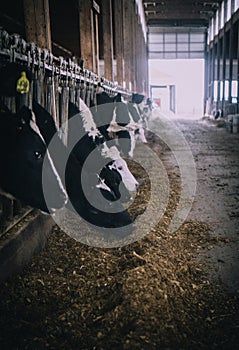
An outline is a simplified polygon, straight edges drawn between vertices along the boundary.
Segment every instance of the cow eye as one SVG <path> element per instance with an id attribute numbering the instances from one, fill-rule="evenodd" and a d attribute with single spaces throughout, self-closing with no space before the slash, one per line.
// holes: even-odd
<path id="1" fill-rule="evenodd" d="M 35 151 L 34 154 L 36 159 L 41 159 L 42 157 L 42 156 L 41 152 L 37 151 Z"/>
<path id="2" fill-rule="evenodd" d="M 123 168 L 124 167 L 120 166 L 119 165 L 118 170 L 122 171 L 120 170 L 123 170 Z"/>

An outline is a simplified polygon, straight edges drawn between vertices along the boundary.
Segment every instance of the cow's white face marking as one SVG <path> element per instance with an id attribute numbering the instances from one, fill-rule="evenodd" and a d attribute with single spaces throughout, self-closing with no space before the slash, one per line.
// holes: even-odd
<path id="1" fill-rule="evenodd" d="M 125 160 L 121 158 L 120 153 L 116 146 L 109 147 L 104 143 L 101 151 L 101 155 L 106 158 L 110 158 L 115 161 L 109 167 L 109 169 L 118 171 L 120 174 L 123 182 L 126 188 L 130 191 L 136 191 L 139 184 L 130 171 Z"/>
<path id="2" fill-rule="evenodd" d="M 126 188 L 130 191 L 136 191 L 139 184 L 133 175 L 130 171 L 125 160 L 121 158 L 114 160 L 114 162 L 109 167 L 112 171 L 112 169 L 117 170 L 120 174 L 122 178 L 122 180 Z"/>
<path id="3" fill-rule="evenodd" d="M 95 129 L 91 130 L 89 133 L 88 131 L 88 136 L 93 138 L 93 140 L 94 142 L 96 137 L 102 138 L 104 136 L 102 135 L 101 135 L 100 131 L 98 129 Z"/>
<path id="4" fill-rule="evenodd" d="M 109 148 L 106 144 L 107 143 L 103 143 L 101 150 L 101 155 L 105 158 L 112 158 L 110 159 L 115 160 L 121 158 L 120 153 L 116 146 L 113 146 Z"/>
<path id="5" fill-rule="evenodd" d="M 46 152 L 45 156 L 49 162 L 49 163 L 54 175 L 55 176 L 59 186 L 65 197 L 66 198 L 64 203 L 66 204 L 68 200 L 68 197 L 61 180 L 59 175 L 56 169 L 54 164 L 47 147 L 46 148 Z M 41 139 L 44 144 L 45 144 L 45 141 L 36 123 L 36 120 L 35 115 L 32 111 L 32 117 L 30 122 L 30 126 L 34 132 L 36 132 Z M 52 211 L 55 209 L 51 208 Z"/>
<path id="6" fill-rule="evenodd" d="M 111 132 L 116 133 L 120 131 L 128 130 L 127 127 L 121 126 L 119 125 L 115 122 L 111 122 L 110 126 L 107 129 L 108 132 Z"/>
<path id="7" fill-rule="evenodd" d="M 141 126 L 139 129 L 139 133 L 135 135 L 137 140 L 138 138 L 141 142 L 146 143 L 147 143 L 147 138 L 146 140 L 144 130 Z"/>
<path id="8" fill-rule="evenodd" d="M 30 126 L 33 131 L 36 132 L 43 142 L 45 145 L 45 142 L 43 136 L 42 136 L 40 131 L 36 123 L 36 118 L 34 113 L 32 112 L 31 111 L 32 116 L 30 122 Z"/>
<path id="9" fill-rule="evenodd" d="M 109 192 L 111 192 L 111 190 L 105 183 L 105 179 L 101 179 L 99 176 L 99 182 L 100 180 L 99 184 L 96 185 L 97 188 L 105 190 Z"/>
<path id="10" fill-rule="evenodd" d="M 56 169 L 52 159 L 48 150 L 47 148 L 46 153 L 45 157 L 46 155 L 47 157 L 49 162 L 54 175 L 55 175 L 56 178 L 59 186 L 65 197 L 65 199 L 64 204 L 66 205 L 68 201 L 68 196 L 65 190 L 59 175 Z M 52 212 L 54 209 L 55 208 L 51 208 Z"/>
<path id="11" fill-rule="evenodd" d="M 128 153 L 131 158 L 133 158 L 133 154 L 135 147 L 135 132 L 131 130 L 130 132 L 129 130 L 130 138 L 130 142 L 131 140 L 130 145 L 131 147 L 129 153 Z"/>
<path id="12" fill-rule="evenodd" d="M 93 138 L 94 142 L 96 137 L 102 137 L 102 136 L 95 123 L 91 112 L 87 105 L 85 103 L 81 98 L 80 101 L 80 115 L 82 119 L 83 123 L 84 130 L 87 132 L 88 136 Z"/>

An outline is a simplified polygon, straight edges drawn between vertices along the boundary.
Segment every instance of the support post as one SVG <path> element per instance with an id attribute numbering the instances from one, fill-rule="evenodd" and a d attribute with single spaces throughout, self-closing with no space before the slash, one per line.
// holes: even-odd
<path id="1" fill-rule="evenodd" d="M 123 0 L 123 15 L 124 23 L 123 28 L 124 48 L 125 71 L 125 75 L 124 79 L 126 87 L 126 88 L 131 90 L 132 84 L 131 63 L 131 37 L 130 35 L 131 19 L 130 4 L 131 0 Z"/>
<path id="2" fill-rule="evenodd" d="M 26 40 L 30 42 L 34 42 L 42 48 L 45 48 L 51 51 L 52 47 L 51 46 L 51 36 L 50 23 L 49 4 L 48 0 L 23 0 L 24 7 L 25 25 L 26 36 Z"/>
<path id="3" fill-rule="evenodd" d="M 111 0 L 106 0 L 102 1 L 101 9 L 102 13 L 103 30 L 103 34 L 104 60 L 104 74 L 105 78 L 113 81 L 114 80 L 113 73 L 113 39 L 112 18 L 112 7 Z"/>
<path id="4" fill-rule="evenodd" d="M 79 0 L 79 14 L 80 18 L 79 22 L 80 28 L 80 47 L 81 57 L 84 61 L 84 64 L 86 68 L 92 71 L 94 70 L 93 57 L 93 53 L 92 32 L 92 6 L 91 1 L 85 1 Z"/>
<path id="5" fill-rule="evenodd" d="M 123 40 L 123 15 L 122 0 L 115 0 L 114 4 L 115 4 L 114 18 L 115 26 L 115 43 L 116 63 L 116 68 L 117 80 L 120 85 L 123 85 L 124 75 L 124 62 L 123 47 L 124 49 Z"/>

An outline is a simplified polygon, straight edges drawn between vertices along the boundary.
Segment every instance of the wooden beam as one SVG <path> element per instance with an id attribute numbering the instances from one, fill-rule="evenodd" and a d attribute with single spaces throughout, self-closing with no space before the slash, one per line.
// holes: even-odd
<path id="1" fill-rule="evenodd" d="M 124 51 L 125 71 L 125 75 L 124 79 L 126 86 L 126 88 L 131 89 L 132 85 L 132 74 L 130 64 L 131 66 L 131 37 L 130 33 L 131 29 L 131 19 L 130 2 L 133 0 L 123 0 L 123 17 L 124 21 L 123 28 Z"/>
<path id="2" fill-rule="evenodd" d="M 117 80 L 120 85 L 124 84 L 123 83 L 124 77 L 124 65 L 123 44 L 123 15 L 122 0 L 114 0 L 114 6 L 115 6 L 114 10 L 115 34 L 115 44 L 116 64 L 116 68 Z"/>
<path id="3" fill-rule="evenodd" d="M 99 74 L 99 28 L 98 17 L 98 13 L 92 9 L 91 11 L 92 25 L 92 39 L 93 57 L 93 71 L 97 74 Z"/>
<path id="4" fill-rule="evenodd" d="M 23 0 L 24 10 L 25 24 L 26 40 L 30 42 L 34 42 L 42 48 L 45 48 L 51 51 L 51 40 L 50 21 L 49 8 L 49 4 L 48 0 Z"/>
<path id="5" fill-rule="evenodd" d="M 92 32 L 92 8 L 91 1 L 87 1 L 79 0 L 79 14 L 80 18 L 79 23 L 80 29 L 79 27 L 80 33 L 80 47 L 81 57 L 84 61 L 84 67 L 90 70 L 94 70 L 93 57 L 93 53 Z"/>
<path id="6" fill-rule="evenodd" d="M 104 57 L 104 74 L 105 78 L 110 80 L 114 80 L 113 73 L 113 39 L 112 18 L 112 7 L 111 0 L 103 0 L 101 4 L 102 17 L 103 31 L 103 41 L 104 53 L 103 51 Z"/>
<path id="7" fill-rule="evenodd" d="M 130 5 L 131 19 L 131 28 L 130 32 L 131 42 L 131 60 L 132 88 L 133 92 L 136 88 L 136 23 L 137 19 L 136 12 L 135 1 L 133 0 Z"/>

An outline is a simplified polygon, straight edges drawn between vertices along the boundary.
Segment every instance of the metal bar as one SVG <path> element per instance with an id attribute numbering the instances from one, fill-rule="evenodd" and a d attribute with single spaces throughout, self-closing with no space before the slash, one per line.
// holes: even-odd
<path id="1" fill-rule="evenodd" d="M 93 72 L 79 66 L 70 59 L 65 60 L 63 57 L 57 57 L 52 55 L 50 51 L 38 47 L 33 43 L 27 43 L 17 34 L 9 35 L 4 29 L 0 29 L 0 56 L 1 60 L 12 61 L 14 57 L 14 62 L 21 62 L 25 64 L 29 67 L 35 67 L 39 69 L 43 68 L 43 69 L 66 78 L 74 79 L 77 82 L 82 82 L 93 84 L 96 86 L 100 84 L 105 89 L 109 89 L 115 93 L 119 92 L 127 96 L 131 96 L 132 92 L 113 82 L 99 76 Z"/>

